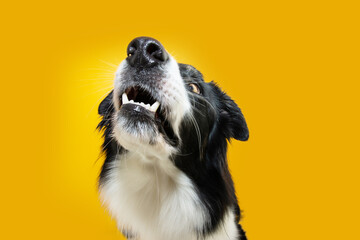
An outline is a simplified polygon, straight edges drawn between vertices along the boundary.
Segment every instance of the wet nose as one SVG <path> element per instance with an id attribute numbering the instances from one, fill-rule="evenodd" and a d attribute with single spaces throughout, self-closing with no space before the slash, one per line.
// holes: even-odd
<path id="1" fill-rule="evenodd" d="M 129 64 L 133 67 L 153 67 L 161 64 L 166 62 L 169 57 L 166 51 L 159 41 L 152 38 L 146 37 L 138 37 L 131 41 L 127 49 L 127 56 L 128 54 L 127 60 Z"/>

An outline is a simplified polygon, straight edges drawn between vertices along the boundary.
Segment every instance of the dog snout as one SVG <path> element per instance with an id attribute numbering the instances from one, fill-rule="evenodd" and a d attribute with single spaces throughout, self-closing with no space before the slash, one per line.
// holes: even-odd
<path id="1" fill-rule="evenodd" d="M 152 38 L 146 37 L 138 37 L 131 41 L 127 49 L 127 56 L 128 54 L 127 60 L 130 66 L 135 67 L 153 67 L 165 63 L 169 57 L 166 51 L 160 42 Z"/>

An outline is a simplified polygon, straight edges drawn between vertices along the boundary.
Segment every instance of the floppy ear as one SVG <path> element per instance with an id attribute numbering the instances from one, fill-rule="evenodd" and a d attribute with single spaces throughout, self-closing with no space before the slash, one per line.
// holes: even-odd
<path id="1" fill-rule="evenodd" d="M 111 91 L 100 104 L 98 108 L 98 111 L 99 115 L 104 116 L 108 115 L 109 114 L 113 111 L 113 100 L 112 102 L 113 95 L 113 91 Z"/>
<path id="2" fill-rule="evenodd" d="M 248 140 L 249 136 L 249 131 L 244 117 L 240 109 L 234 101 L 225 93 L 220 90 L 220 88 L 213 83 L 216 89 L 216 93 L 219 97 L 220 101 L 219 103 L 220 109 L 220 127 L 225 134 L 227 138 L 234 138 L 238 140 L 244 141 Z"/>
<path id="3" fill-rule="evenodd" d="M 222 117 L 226 117 L 227 118 L 230 137 L 232 137 L 238 140 L 244 141 L 248 140 L 249 136 L 249 131 L 244 117 L 240 109 L 237 105 L 230 97 L 225 94 L 224 95 L 224 101 L 225 111 L 222 112 Z"/>

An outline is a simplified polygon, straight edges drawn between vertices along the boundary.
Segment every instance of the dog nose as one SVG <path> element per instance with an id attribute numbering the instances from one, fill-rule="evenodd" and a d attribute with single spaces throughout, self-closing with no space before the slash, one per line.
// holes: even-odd
<path id="1" fill-rule="evenodd" d="M 169 59 L 168 55 L 166 51 L 159 41 L 152 38 L 146 37 L 138 37 L 131 41 L 127 49 L 127 56 L 128 54 L 127 60 L 130 65 L 134 67 L 153 67 L 160 64 L 164 63 Z"/>

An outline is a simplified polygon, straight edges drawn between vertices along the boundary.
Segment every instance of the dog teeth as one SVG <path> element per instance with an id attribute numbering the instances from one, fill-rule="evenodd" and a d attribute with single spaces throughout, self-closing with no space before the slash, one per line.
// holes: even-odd
<path id="1" fill-rule="evenodd" d="M 122 98 L 122 104 L 127 104 L 129 101 L 126 93 L 123 93 Z"/>
<path id="2" fill-rule="evenodd" d="M 150 110 L 151 111 L 155 113 L 160 105 L 160 104 L 157 100 L 155 103 L 151 105 Z"/>
<path id="3" fill-rule="evenodd" d="M 160 105 L 161 104 L 157 101 L 151 105 L 150 104 L 146 104 L 142 102 L 136 102 L 133 100 L 129 100 L 126 93 L 123 93 L 122 96 L 122 105 L 130 103 L 141 106 L 145 108 L 150 111 L 155 113 Z"/>

